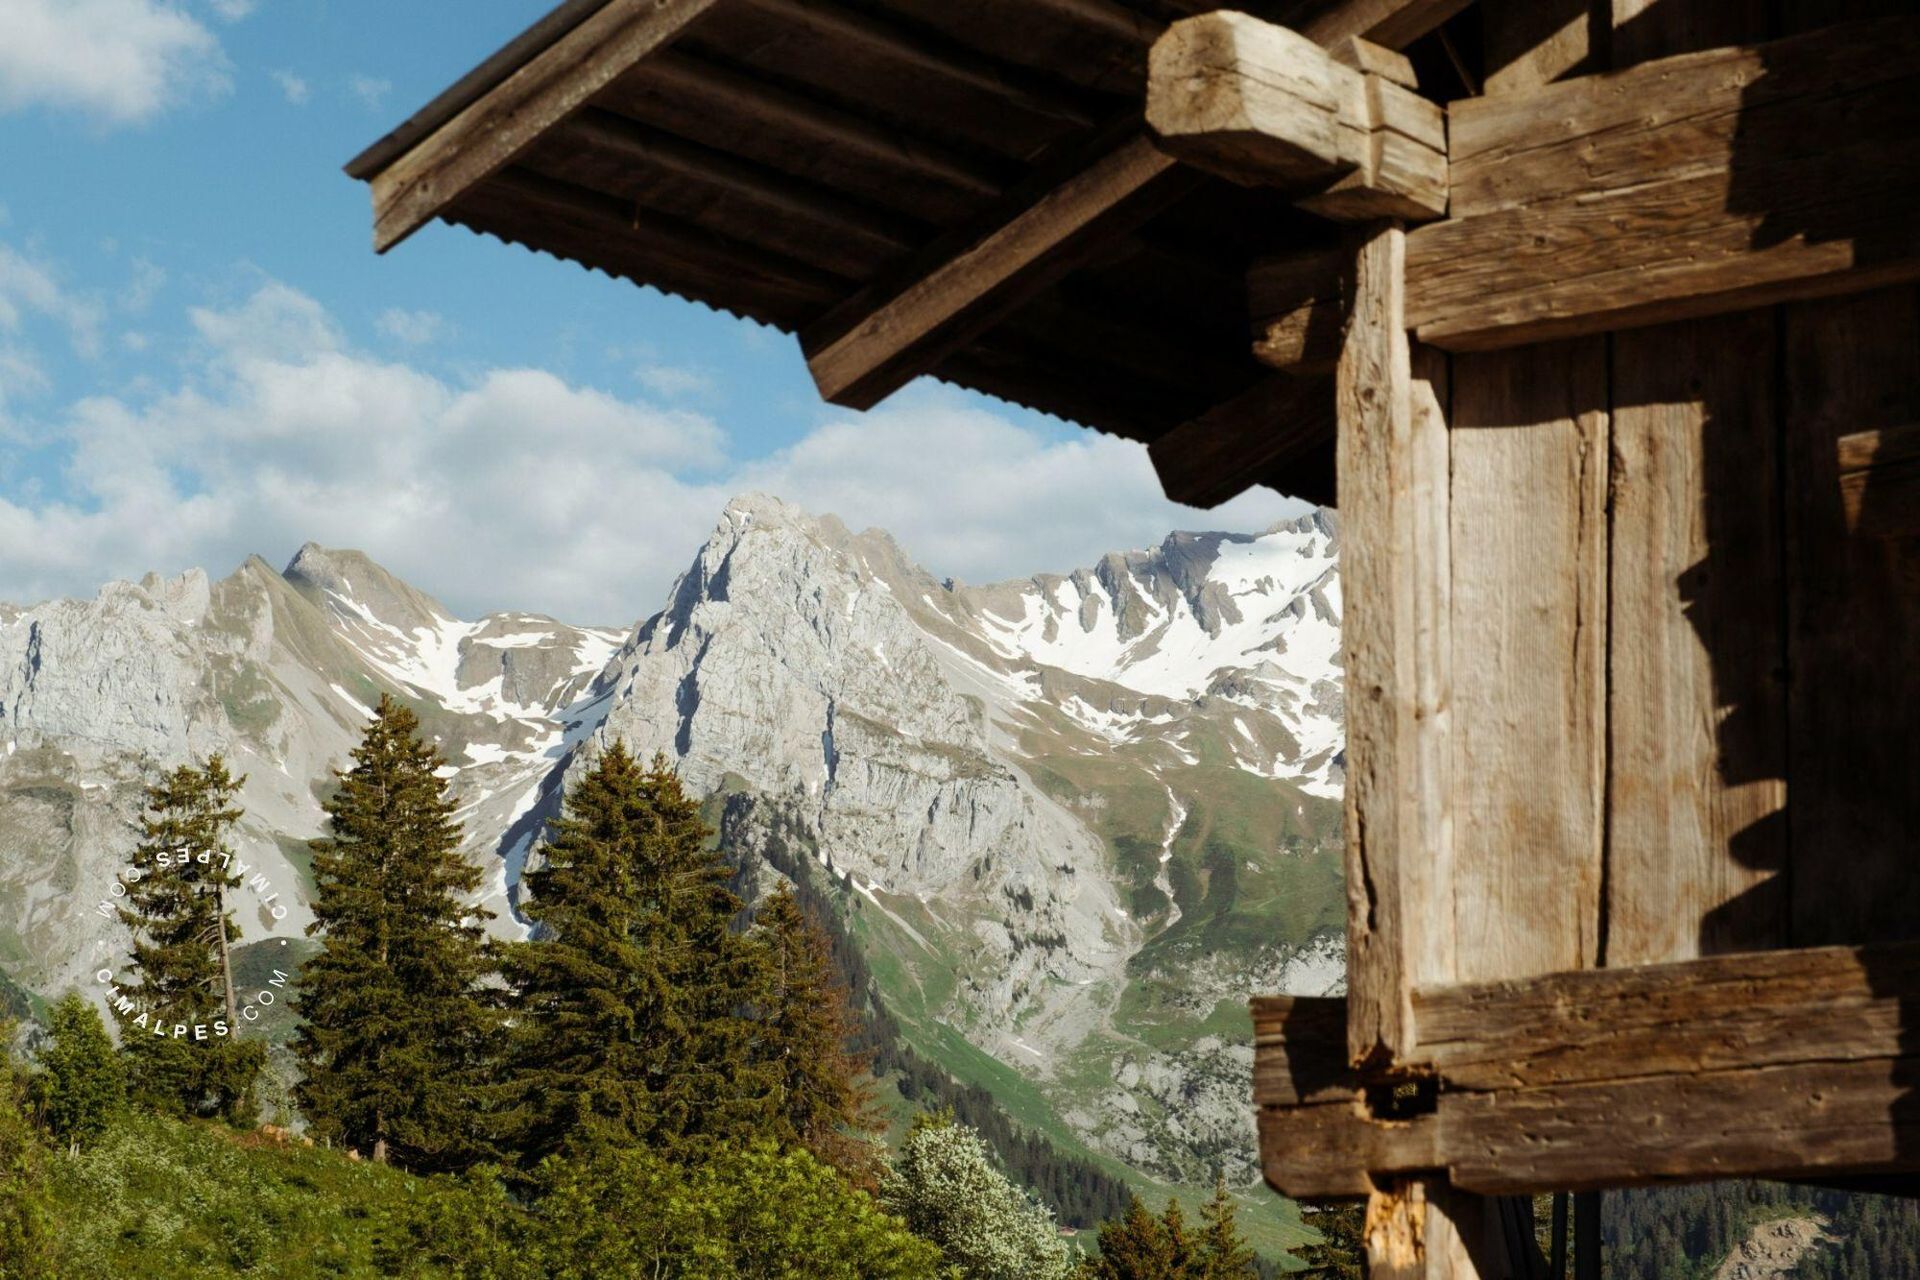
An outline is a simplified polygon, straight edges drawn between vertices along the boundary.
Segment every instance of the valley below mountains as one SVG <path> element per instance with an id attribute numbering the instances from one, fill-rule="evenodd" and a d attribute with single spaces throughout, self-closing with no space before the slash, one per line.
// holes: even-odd
<path id="1" fill-rule="evenodd" d="M 0 606 L 0 977 L 17 1002 L 49 998 L 124 961 L 122 928 L 100 910 L 134 846 L 143 790 L 163 769 L 219 751 L 247 779 L 240 856 L 261 879 L 240 898 L 245 965 L 287 967 L 306 951 L 307 839 L 321 833 L 321 800 L 383 693 L 411 706 L 444 755 L 495 932 L 517 935 L 520 876 L 568 782 L 611 740 L 671 756 L 708 811 L 749 892 L 804 878 L 832 905 L 906 1042 L 961 1081 L 988 1089 L 1014 1121 L 1103 1164 L 1168 1185 L 1255 1182 L 1248 996 L 1260 992 L 1327 993 L 1341 988 L 1344 902 L 1339 845 L 1343 729 L 1336 519 L 1319 510 L 1255 536 L 1176 532 L 1151 551 L 1116 553 L 1073 573 L 979 586 L 933 578 L 883 531 L 854 532 L 770 497 L 736 498 L 660 609 L 633 627 L 583 627 L 518 612 L 465 621 L 357 552 L 305 546 L 282 572 L 256 557 L 219 582 L 200 572 L 105 586 L 94 599 Z"/>

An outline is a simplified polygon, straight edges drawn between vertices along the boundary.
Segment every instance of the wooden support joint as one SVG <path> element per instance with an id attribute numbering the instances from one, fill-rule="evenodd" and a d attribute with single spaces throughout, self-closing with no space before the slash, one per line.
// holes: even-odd
<path id="1" fill-rule="evenodd" d="M 1658 965 L 1568 972 L 1512 981 L 1419 988 L 1412 993 L 1413 1035 L 1391 1063 L 1355 1068 L 1342 1025 L 1367 1011 L 1338 999 L 1256 999 L 1254 1089 L 1266 1180 L 1294 1198 L 1367 1195 L 1398 1178 L 1440 1178 L 1458 1192 L 1502 1196 L 1732 1177 L 1820 1180 L 1908 1177 L 1920 1172 L 1920 1125 L 1910 1101 L 1920 1082 L 1920 1051 L 1912 1042 L 1913 1010 L 1920 1005 L 1920 942 L 1725 955 Z"/>
<path id="2" fill-rule="evenodd" d="M 1298 376 L 1331 375 L 1338 361 L 1352 307 L 1353 255 L 1342 247 L 1331 247 L 1270 257 L 1256 262 L 1248 273 L 1249 310 L 1253 327 L 1253 355 L 1264 364 L 1280 372 Z"/>
<path id="3" fill-rule="evenodd" d="M 1404 58 L 1356 39 L 1341 42 L 1337 54 L 1292 31 L 1238 12 L 1219 11 L 1176 22 L 1154 46 L 1150 54 L 1147 120 L 1165 150 L 1194 166 L 1242 184 L 1297 190 L 1299 206 L 1339 222 L 1386 218 L 1422 221 L 1444 216 L 1449 201 L 1444 112 L 1406 86 L 1412 72 Z"/>
<path id="4" fill-rule="evenodd" d="M 1857 535 L 1879 537 L 1900 537 L 1920 535 L 1920 425 L 1907 425 L 1880 430 L 1864 431 L 1842 437 L 1837 444 L 1840 492 L 1848 529 Z"/>

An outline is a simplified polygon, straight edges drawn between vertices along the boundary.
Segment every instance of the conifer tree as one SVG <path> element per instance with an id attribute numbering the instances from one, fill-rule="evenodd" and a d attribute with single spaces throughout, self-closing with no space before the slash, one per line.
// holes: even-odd
<path id="1" fill-rule="evenodd" d="M 864 1136 L 881 1126 L 872 1113 L 873 1089 L 864 1077 L 869 1064 L 846 1048 L 856 1033 L 845 988 L 836 978 L 826 935 L 807 915 L 784 882 L 757 911 L 755 936 L 764 950 L 766 989 L 759 1005 L 757 1057 L 768 1066 L 776 1083 L 777 1135 L 783 1142 L 795 1142 L 861 1181 L 870 1181 L 875 1145 Z"/>
<path id="2" fill-rule="evenodd" d="M 1196 1280 L 1257 1280 L 1256 1255 L 1240 1234 L 1236 1220 L 1236 1208 L 1223 1176 L 1217 1173 L 1214 1194 L 1202 1210 L 1202 1226 L 1192 1272 Z"/>
<path id="3" fill-rule="evenodd" d="M 322 949 L 302 966 L 296 1009 L 303 1021 L 294 1045 L 304 1073 L 294 1097 L 317 1135 L 419 1171 L 458 1169 L 492 1156 L 487 1061 L 502 1023 L 483 984 L 493 968 L 481 925 L 492 914 L 471 903 L 482 874 L 458 853 L 459 831 L 436 749 L 421 740 L 413 712 L 384 696 L 333 796 L 324 803 L 332 835 L 313 842 L 314 920 L 307 931 L 322 938 Z"/>
<path id="4" fill-rule="evenodd" d="M 70 993 L 54 1004 L 50 1011 L 48 1044 L 38 1053 L 38 1069 L 31 1082 L 31 1094 L 39 1117 L 54 1136 L 66 1142 L 72 1151 L 101 1134 L 125 1102 L 125 1070 L 97 1010 L 78 994 Z"/>
<path id="5" fill-rule="evenodd" d="M 1315 1210 L 1307 1222 L 1320 1233 L 1321 1241 L 1291 1250 L 1305 1263 L 1303 1275 L 1318 1280 L 1362 1280 L 1366 1267 L 1363 1206 L 1356 1202 L 1331 1202 L 1307 1207 Z"/>
<path id="6" fill-rule="evenodd" d="M 216 754 L 201 768 L 182 765 L 148 789 L 141 841 L 135 855 L 138 876 L 129 884 L 119 916 L 131 931 L 135 980 L 127 993 L 132 1007 L 119 1013 L 131 1091 L 151 1106 L 182 1116 L 220 1115 L 233 1123 L 249 1123 L 255 1110 L 254 1087 L 266 1057 L 262 1044 L 239 1039 L 229 947 L 238 934 L 227 892 L 240 884 L 228 838 L 244 812 L 234 802 L 246 778 L 233 776 Z"/>
<path id="7" fill-rule="evenodd" d="M 663 754 L 644 768 L 616 741 L 569 793 L 538 860 L 525 876 L 524 914 L 538 925 L 539 938 L 509 947 L 505 963 L 517 1021 L 509 1075 L 525 1121 L 515 1145 L 529 1166 L 550 1153 L 636 1143 L 679 1159 L 715 1142 L 752 1138 L 774 1124 L 771 1073 L 752 1059 L 752 1028 L 745 1014 L 757 991 L 759 950 L 732 928 L 742 903 L 728 888 L 729 868 L 713 849 L 699 810 Z"/>

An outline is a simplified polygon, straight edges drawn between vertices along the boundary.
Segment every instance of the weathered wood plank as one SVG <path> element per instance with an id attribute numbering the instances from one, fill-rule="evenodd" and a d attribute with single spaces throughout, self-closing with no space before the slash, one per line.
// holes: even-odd
<path id="1" fill-rule="evenodd" d="M 1445 124 L 1438 108 L 1392 80 L 1345 66 L 1309 38 L 1236 11 L 1221 11 L 1177 22 L 1152 48 L 1146 119 L 1165 149 L 1190 163 L 1240 183 L 1299 191 L 1302 206 L 1346 222 L 1385 217 L 1416 219 L 1436 217 L 1446 209 Z"/>
<path id="2" fill-rule="evenodd" d="M 1920 1080 L 1920 1057 L 1677 1074 L 1523 1090 L 1452 1095 L 1443 1104 L 1440 1125 L 1446 1166 L 1455 1185 L 1486 1194 L 1522 1193 L 1542 1188 L 1578 1190 L 1637 1185 L 1676 1179 L 1803 1176 L 1826 1170 L 1860 1173 L 1910 1171 L 1920 1160 L 1920 1117 L 1908 1100 Z"/>
<path id="3" fill-rule="evenodd" d="M 1906 215 L 1920 185 L 1920 20 L 1896 19 L 1837 27 L 1792 39 L 1683 55 L 1541 88 L 1518 100 L 1490 97 L 1457 102 L 1450 113 L 1452 218 L 1415 231 L 1409 242 L 1409 319 L 1424 340 L 1454 350 L 1486 349 L 1733 311 L 1783 300 L 1859 291 L 1920 276 L 1920 225 Z"/>
<path id="4" fill-rule="evenodd" d="M 1362 37 L 1375 44 L 1394 50 L 1403 49 L 1465 8 L 1472 0 L 1340 0 L 1330 5 L 1322 0 L 1292 0 L 1272 13 L 1273 21 L 1297 30 L 1321 45 L 1332 46 L 1351 37 Z"/>
<path id="5" fill-rule="evenodd" d="M 1542 1085 L 1829 1061 L 1898 1058 L 1915 1049 L 1914 1004 L 1920 1000 L 1920 944 L 1885 944 L 1869 948 L 1835 947 L 1736 954 L 1670 963 L 1557 974 L 1530 979 L 1420 989 L 1413 994 L 1417 1065 L 1439 1073 L 1450 1090 L 1506 1090 Z M 1256 1079 L 1262 1043 L 1256 1038 Z"/>
<path id="6" fill-rule="evenodd" d="M 1899 939 L 1920 935 L 1920 876 L 1915 875 L 1916 832 L 1920 832 L 1920 759 L 1913 722 L 1920 692 L 1920 542 L 1909 538 L 1862 538 L 1849 531 L 1838 475 L 1840 437 L 1920 421 L 1920 306 L 1911 287 L 1856 298 L 1791 307 L 1785 319 L 1785 433 L 1788 598 L 1790 837 L 1794 939 L 1801 944 Z"/>
<path id="7" fill-rule="evenodd" d="M 1331 379 L 1274 376 L 1150 442 L 1148 452 L 1168 498 L 1200 508 L 1212 508 L 1319 452 L 1334 440 L 1334 393 Z M 1306 485 L 1293 495 L 1324 504 L 1333 502 L 1332 492 L 1306 492 Z"/>
<path id="8" fill-rule="evenodd" d="M 1844 435 L 1837 444 L 1840 491 L 1848 528 L 1858 536 L 1909 537 L 1920 534 L 1920 425 L 1909 425 Z"/>
<path id="9" fill-rule="evenodd" d="M 978 335 L 1010 310 L 1071 272 L 1080 255 L 1118 236 L 1127 235 L 1166 204 L 1191 190 L 1198 176 L 1182 170 L 1146 138 L 1137 135 L 1122 142 L 961 251 L 892 293 L 865 294 L 801 334 L 809 365 L 822 396 L 831 403 L 867 409 Z"/>
<path id="10" fill-rule="evenodd" d="M 1920 1113 L 1910 1103 L 1920 1085 L 1920 1043 L 1913 1028 L 1920 997 L 1920 943 L 1720 956 L 1662 965 L 1563 973 L 1530 980 L 1423 989 L 1414 997 L 1418 1040 L 1398 1071 L 1430 1072 L 1429 1108 L 1395 1093 L 1396 1075 L 1350 1070 L 1334 1042 L 1337 1001 L 1257 1002 L 1256 1075 L 1268 1179 L 1295 1196 L 1355 1194 L 1363 1182 L 1442 1171 L 1457 1190 L 1499 1195 L 1735 1176 L 1814 1178 L 1920 1172 Z"/>
<path id="11" fill-rule="evenodd" d="M 1605 343 L 1589 340 L 1453 360 L 1451 475 L 1453 701 L 1453 841 L 1462 852 L 1451 897 L 1435 907 L 1454 923 L 1456 980 L 1516 976 L 1588 967 L 1597 963 L 1605 755 L 1607 392 Z M 1529 0 L 1488 12 L 1488 97 L 1526 94 L 1585 59 L 1588 25 L 1543 39 L 1531 25 L 1535 12 Z"/>
<path id="12" fill-rule="evenodd" d="M 1612 338 L 1612 553 L 1610 557 L 1609 761 L 1606 965 L 1634 965 L 1787 943 L 1785 887 L 1785 701 L 1777 407 L 1774 381 L 1754 372 L 1775 367 L 1775 318 L 1761 311 L 1621 333 Z M 1613 0 L 1615 67 L 1765 35 L 1770 18 L 1764 0 L 1728 0 L 1709 6 Z"/>
<path id="13" fill-rule="evenodd" d="M 676 37 L 714 5 L 715 0 L 613 0 L 394 160 L 372 179 L 376 250 L 384 252 L 418 229 L 482 180 L 501 170 L 544 132 L 571 114 L 634 64 Z"/>
<path id="14" fill-rule="evenodd" d="M 1451 501 L 1454 790 L 1453 821 L 1457 848 L 1472 851 L 1456 867 L 1452 907 L 1459 978 L 1508 977 L 1588 967 L 1598 961 L 1606 723 L 1605 707 L 1608 426 L 1604 343 L 1584 341 L 1457 358 L 1454 362 Z"/>
<path id="15" fill-rule="evenodd" d="M 1300 1198 L 1366 1196 L 1373 1188 L 1373 1178 L 1441 1168 L 1436 1117 L 1429 1115 L 1406 1121 L 1384 1122 L 1373 1120 L 1360 1100 L 1260 1109 L 1257 1119 L 1263 1168 L 1268 1184 L 1284 1195 Z"/>
<path id="16" fill-rule="evenodd" d="M 1354 1062 L 1393 1061 L 1410 1043 L 1407 994 L 1423 963 L 1431 963 L 1445 925 L 1433 906 L 1450 892 L 1448 703 L 1450 699 L 1445 394 L 1444 371 L 1423 359 L 1418 379 L 1403 323 L 1404 231 L 1386 223 L 1361 235 L 1355 257 L 1353 313 L 1336 375 L 1337 450 L 1342 526 L 1343 656 L 1349 690 L 1346 806 L 1349 1050 Z"/>
<path id="17" fill-rule="evenodd" d="M 1343 997 L 1305 997 L 1275 996 L 1255 998 L 1251 1003 L 1255 1035 L 1254 1105 L 1259 1106 L 1293 1106 L 1352 1101 L 1365 1089 L 1360 1076 L 1349 1064 L 1347 1050 L 1347 1000 Z"/>

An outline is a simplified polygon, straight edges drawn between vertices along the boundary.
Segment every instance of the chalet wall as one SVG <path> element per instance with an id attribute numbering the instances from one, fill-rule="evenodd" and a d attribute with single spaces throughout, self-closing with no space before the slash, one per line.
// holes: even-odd
<path id="1" fill-rule="evenodd" d="M 1851 535 L 1843 519 L 1834 447 L 1841 434 L 1920 421 L 1920 298 L 1907 287 L 1451 360 L 1452 896 L 1433 910 L 1453 925 L 1454 947 L 1422 958 L 1416 983 L 1477 980 L 1685 959 L 1718 952 L 1920 937 L 1920 734 L 1920 541 Z M 1744 0 L 1484 0 L 1488 94 L 1702 48 L 1753 41 L 1907 5 Z"/>

